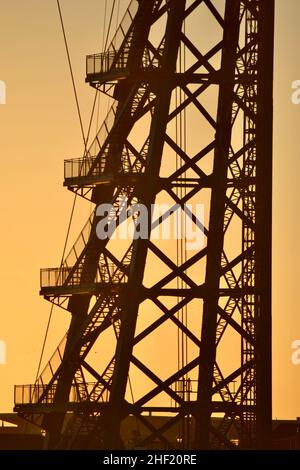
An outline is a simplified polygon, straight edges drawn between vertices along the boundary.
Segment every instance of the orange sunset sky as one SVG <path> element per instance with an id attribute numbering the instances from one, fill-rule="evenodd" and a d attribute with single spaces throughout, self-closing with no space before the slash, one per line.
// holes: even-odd
<path id="1" fill-rule="evenodd" d="M 51 304 L 39 297 L 39 268 L 59 265 L 73 199 L 72 194 L 63 188 L 63 159 L 82 156 L 83 146 L 55 0 L 0 0 L 0 79 L 6 83 L 7 93 L 6 104 L 0 105 L 1 196 L 0 201 L 1 226 L 0 313 L 0 339 L 6 343 L 7 353 L 6 364 L 0 365 L 0 412 L 12 411 L 14 384 L 25 384 L 34 382 Z M 299 30 L 300 0 L 276 0 L 274 110 L 274 203 L 273 294 L 273 417 L 278 418 L 294 418 L 300 415 L 300 366 L 292 363 L 292 343 L 300 338 L 300 243 L 299 179 L 300 173 L 299 142 L 300 126 L 300 106 L 292 103 L 292 83 L 300 78 Z M 85 56 L 102 50 L 104 0 L 61 0 L 85 127 L 87 125 L 94 96 L 93 90 L 85 83 Z M 45 355 L 45 361 L 57 345 L 69 323 L 68 312 L 55 308 Z M 71 242 L 85 222 L 89 208 L 86 202 L 79 201 L 71 236 Z M 121 0 L 119 19 L 129 2 Z M 106 115 L 106 107 L 100 110 L 100 120 Z M 113 31 L 118 20 L 114 18 Z M 97 129 L 93 126 L 92 137 Z"/>

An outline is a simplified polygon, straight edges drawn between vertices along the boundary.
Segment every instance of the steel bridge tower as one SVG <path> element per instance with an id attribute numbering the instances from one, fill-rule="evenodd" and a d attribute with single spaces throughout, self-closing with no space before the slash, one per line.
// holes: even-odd
<path id="1" fill-rule="evenodd" d="M 71 313 L 70 328 L 34 385 L 15 388 L 15 410 L 47 431 L 47 448 L 119 449 L 125 447 L 172 449 L 269 448 L 271 428 L 271 232 L 272 212 L 272 115 L 274 0 L 132 0 L 110 45 L 104 53 L 87 57 L 87 83 L 101 92 L 113 97 L 113 105 L 84 158 L 65 161 L 65 187 L 94 204 L 95 209 L 60 268 L 41 270 L 41 295 Z M 165 226 L 173 228 L 177 222 L 183 233 L 169 241 L 152 234 Z M 130 219 L 134 228 L 130 238 L 120 241 L 111 235 L 121 231 Z M 137 423 L 137 431 L 128 443 L 122 430 L 130 418 Z M 152 205 L 165 202 L 170 209 L 156 215 Z"/>

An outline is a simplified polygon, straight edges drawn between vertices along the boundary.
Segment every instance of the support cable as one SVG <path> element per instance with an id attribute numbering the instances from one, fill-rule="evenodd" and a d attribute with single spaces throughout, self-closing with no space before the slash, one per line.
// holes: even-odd
<path id="1" fill-rule="evenodd" d="M 85 136 L 82 118 L 80 108 L 78 96 L 76 86 L 70 55 L 68 43 L 64 24 L 62 12 L 60 4 L 60 0 L 57 0 L 57 4 L 60 20 L 65 46 L 67 56 L 69 67 L 72 83 L 75 98 L 77 111 L 79 119 L 81 131 L 85 148 L 85 152 L 86 150 L 87 142 Z"/>
<path id="2" fill-rule="evenodd" d="M 113 0 L 113 3 L 110 16 L 108 28 L 106 38 L 104 47 L 104 51 L 106 51 L 107 46 L 110 32 L 112 22 L 115 8 L 116 0 Z"/>
<path id="3" fill-rule="evenodd" d="M 101 50 L 104 52 L 105 36 L 105 29 L 107 13 L 107 0 L 105 0 L 105 5 L 104 10 L 103 21 L 102 38 Z"/>
<path id="4" fill-rule="evenodd" d="M 69 67 L 73 89 L 76 105 L 84 146 L 84 157 L 87 153 L 87 143 L 89 139 L 93 118 L 96 104 L 98 91 L 96 92 L 93 104 L 92 111 L 89 123 L 88 131 L 86 137 L 85 135 L 82 118 L 78 96 L 70 53 L 66 34 L 62 12 L 60 4 L 60 0 L 57 0 L 57 4 L 58 10 L 64 41 Z M 50 327 L 54 308 L 54 304 L 52 304 L 49 315 L 45 334 L 37 370 L 36 378 L 35 383 L 38 380 L 45 349 Z M 75 210 L 76 202 L 77 198 L 77 194 L 75 194 L 74 197 L 65 240 L 62 254 L 61 259 L 60 267 L 62 267 L 65 256 Z"/>

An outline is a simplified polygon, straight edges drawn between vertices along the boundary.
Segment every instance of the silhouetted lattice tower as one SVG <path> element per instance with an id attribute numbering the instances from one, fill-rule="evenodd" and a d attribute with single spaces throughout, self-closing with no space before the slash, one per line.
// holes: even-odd
<path id="1" fill-rule="evenodd" d="M 65 162 L 65 186 L 95 204 L 95 210 L 60 268 L 41 270 L 41 295 L 72 313 L 70 328 L 34 386 L 16 386 L 16 410 L 48 431 L 48 448 L 119 448 L 126 446 L 145 448 L 266 448 L 269 444 L 271 425 L 271 215 L 272 173 L 272 109 L 274 0 L 132 0 L 110 45 L 104 53 L 87 57 L 87 82 L 101 92 L 114 96 L 113 105 L 84 158 Z M 134 232 L 124 241 L 102 236 L 101 230 L 112 234 L 124 229 L 124 219 L 134 219 Z M 160 226 L 175 227 L 177 219 L 183 235 L 168 241 L 154 235 Z M 130 428 L 130 416 L 140 425 L 130 442 L 119 429 L 122 422 Z M 174 209 L 157 213 L 162 201 Z M 151 208 L 155 202 L 151 236 Z M 201 203 L 204 208 L 204 220 L 201 214 Z M 96 346 L 98 355 L 91 354 Z"/>

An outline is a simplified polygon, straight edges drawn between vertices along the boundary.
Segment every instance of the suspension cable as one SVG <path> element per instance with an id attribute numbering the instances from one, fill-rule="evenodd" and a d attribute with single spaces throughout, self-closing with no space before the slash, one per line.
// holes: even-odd
<path id="1" fill-rule="evenodd" d="M 106 38 L 104 47 L 104 51 L 106 51 L 107 46 L 110 32 L 112 22 L 115 8 L 116 0 L 113 0 L 113 3 L 110 16 L 108 28 Z"/>
<path id="2" fill-rule="evenodd" d="M 74 77 L 73 69 L 71 61 L 68 43 L 63 19 L 62 12 L 60 4 L 60 0 L 57 0 L 57 4 L 60 20 L 65 46 L 67 56 L 69 67 L 72 83 L 75 98 L 78 116 L 79 118 L 81 130 L 82 135 L 85 149 L 86 151 L 86 146 L 87 144 L 85 136 L 82 118 L 80 108 L 79 102 L 76 85 Z"/>
<path id="3" fill-rule="evenodd" d="M 120 0 L 118 0 L 117 10 L 116 17 L 116 31 L 118 28 L 119 24 L 120 8 Z"/>
<path id="4" fill-rule="evenodd" d="M 87 143 L 89 139 L 92 123 L 94 115 L 97 98 L 98 90 L 96 91 L 95 95 L 91 114 L 88 128 L 87 137 L 85 135 L 82 118 L 76 85 L 73 70 L 72 63 L 70 55 L 68 43 L 65 30 L 64 22 L 61 8 L 60 4 L 60 0 L 57 0 L 57 4 L 60 21 L 63 34 L 65 47 L 68 61 L 71 78 L 73 89 L 76 105 L 78 115 L 83 139 L 84 147 L 84 156 L 86 156 L 87 150 Z M 36 383 L 39 376 L 47 340 L 51 323 L 54 307 L 54 303 L 51 306 L 45 334 L 42 347 L 36 375 Z M 67 231 L 62 254 L 61 259 L 60 268 L 62 267 L 65 256 L 75 210 L 76 202 L 77 198 L 77 194 L 75 194 L 73 200 Z"/>
<path id="5" fill-rule="evenodd" d="M 105 5 L 104 10 L 103 21 L 102 38 L 101 50 L 104 52 L 105 50 L 104 46 L 105 42 L 105 27 L 106 23 L 107 9 L 107 1 L 109 0 L 105 0 Z"/>

